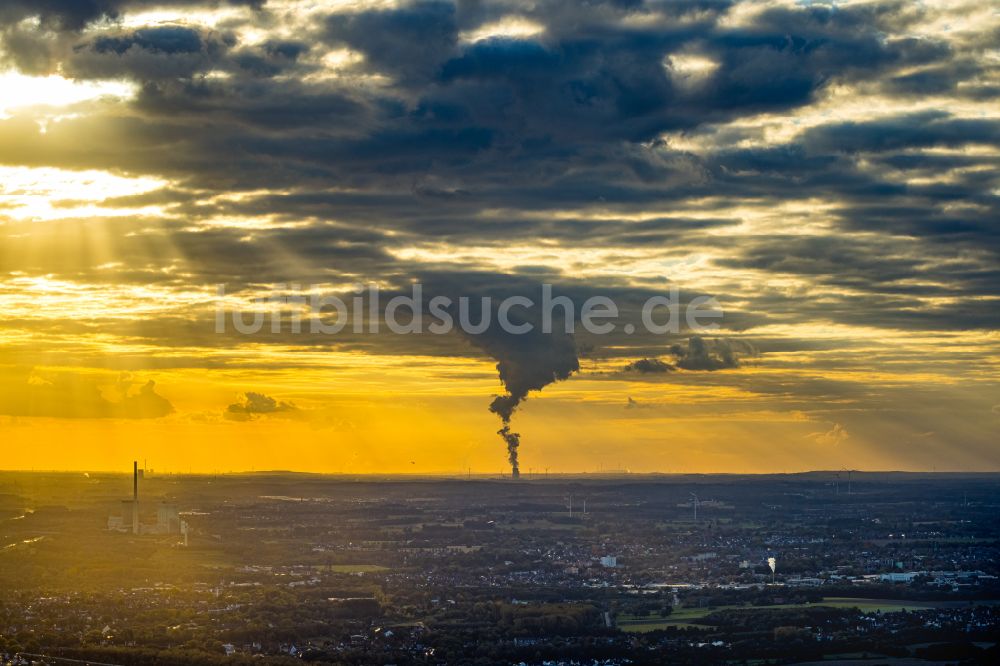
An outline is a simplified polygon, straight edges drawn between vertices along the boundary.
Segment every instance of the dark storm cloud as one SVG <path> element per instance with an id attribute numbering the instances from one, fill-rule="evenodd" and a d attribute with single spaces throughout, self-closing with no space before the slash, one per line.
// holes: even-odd
<path id="1" fill-rule="evenodd" d="M 10 24 L 32 17 L 37 17 L 44 26 L 64 30 L 80 30 L 89 22 L 106 16 L 117 16 L 122 5 L 126 3 L 122 0 L 9 0 L 0 9 L 0 24 Z"/>
<path id="2" fill-rule="evenodd" d="M 978 86 L 969 91 L 960 91 L 958 83 L 975 77 L 984 71 L 982 67 L 974 62 L 960 60 L 955 62 L 920 69 L 916 71 L 891 77 L 886 81 L 885 85 L 889 92 L 900 94 L 917 96 L 921 95 L 955 93 L 965 96 L 975 96 L 982 93 L 983 88 Z"/>
<path id="3" fill-rule="evenodd" d="M 366 54 L 360 71 L 391 76 L 393 84 L 376 92 L 337 82 L 311 87 L 286 82 L 256 83 L 246 80 L 282 72 L 308 73 L 313 65 L 300 64 L 303 44 L 272 42 L 256 47 L 234 46 L 224 58 L 227 41 L 198 32 L 192 27 L 149 27 L 129 36 L 97 34 L 78 46 L 79 71 L 128 73 L 147 83 L 137 103 L 153 124 L 128 128 L 134 142 L 131 157 L 107 155 L 107 162 L 129 160 L 134 168 L 195 173 L 207 178 L 243 176 L 245 185 L 301 182 L 302 177 L 364 179 L 366 187 L 382 190 L 395 178 L 408 181 L 414 193 L 468 198 L 473 205 L 494 197 L 516 195 L 525 207 L 579 203 L 583 193 L 606 201 L 639 204 L 649 196 L 639 185 L 661 183 L 665 177 L 681 182 L 702 177 L 696 164 L 650 160 L 640 150 L 629 156 L 620 142 L 647 140 L 664 129 L 689 128 L 770 109 L 793 108 L 809 101 L 816 90 L 834 79 L 851 79 L 859 68 L 899 67 L 938 53 L 913 54 L 913 48 L 882 39 L 871 16 L 854 9 L 769 11 L 747 27 L 722 29 L 715 24 L 727 3 L 691 3 L 642 6 L 632 3 L 543 3 L 526 12 L 548 29 L 537 39 L 498 39 L 469 43 L 458 40 L 460 26 L 474 26 L 492 14 L 479 3 L 413 3 L 394 9 L 332 14 L 325 24 L 325 37 L 332 46 L 347 45 Z M 697 86 L 678 85 L 665 58 L 689 45 L 719 65 Z M 679 24 L 662 20 L 642 29 L 621 22 L 638 12 L 696 17 Z M 237 75 L 230 80 L 163 82 L 167 76 L 191 76 L 209 66 Z M 172 150 L 156 152 L 157 162 L 143 162 L 143 144 L 167 140 Z M 610 159 L 626 167 L 632 179 L 606 178 L 601 172 Z M 536 192 L 494 187 L 508 173 L 517 182 L 536 184 Z M 459 171 L 461 184 L 443 189 L 424 181 Z M 232 154 L 243 158 L 236 173 L 223 158 Z M 91 157 L 98 163 L 106 148 Z"/>
<path id="4" fill-rule="evenodd" d="M 209 33 L 186 27 L 165 25 L 139 29 L 131 32 L 113 35 L 98 35 L 89 41 L 76 44 L 71 57 L 66 64 L 66 70 L 69 75 L 80 78 L 110 78 L 127 77 L 146 81 L 190 76 L 197 72 L 211 68 L 234 42 L 233 38 Z"/>
<path id="5" fill-rule="evenodd" d="M 810 320 L 820 314 L 838 321 L 921 327 L 990 322 L 961 300 L 997 293 L 996 157 L 926 152 L 998 143 L 996 121 L 931 112 L 854 122 L 825 121 L 782 144 L 766 142 L 751 120 L 760 112 L 796 112 L 836 85 L 875 85 L 907 95 L 982 87 L 990 64 L 975 57 L 989 42 L 909 36 L 931 10 L 900 2 L 766 8 L 733 22 L 730 2 L 415 2 L 388 9 L 333 10 L 286 37 L 241 44 L 237 21 L 215 31 L 192 24 L 147 26 L 127 31 L 93 21 L 154 4 L 152 2 L 8 3 L 0 15 L 8 26 L 29 15 L 42 17 L 43 29 L 5 33 L 4 48 L 43 71 L 59 64 L 71 76 L 127 76 L 142 84 L 127 113 L 96 106 L 92 114 L 48 124 L 44 136 L 34 121 L 16 115 L 0 122 L 5 162 L 156 174 L 178 181 L 159 193 L 139 196 L 164 207 L 163 219 L 89 223 L 68 220 L 50 224 L 47 253 L 30 252 L 30 240 L 12 228 L 1 248 L 4 268 L 84 280 L 251 282 L 383 277 L 398 281 L 453 271 L 455 283 L 490 271 L 460 257 L 463 244 L 501 249 L 513 243 L 543 242 L 567 262 L 576 248 L 643 250 L 667 259 L 714 250 L 722 268 L 811 277 L 817 286 L 861 293 L 827 295 L 824 305 L 769 292 L 753 294 L 755 313 L 737 312 L 733 321 Z M 792 238 L 780 233 L 732 237 L 727 232 L 744 221 L 730 209 L 747 201 L 765 207 L 810 197 L 838 203 L 832 227 L 868 236 Z M 536 22 L 544 29 L 535 36 L 468 41 L 463 35 L 512 15 Z M 290 225 L 284 229 L 196 228 L 195 223 L 234 216 L 263 216 Z M 335 76 L 312 80 L 323 52 L 347 47 L 364 55 Z M 456 249 L 452 260 L 400 260 L 398 250 L 423 243 L 450 243 Z M 529 279 L 567 281 L 566 268 L 518 266 L 510 270 Z M 701 150 L 676 150 L 658 137 L 661 131 L 678 131 L 706 142 Z M 49 33 L 86 27 L 61 51 L 44 50 Z M 111 251 L 80 254 L 75 243 L 88 235 L 104 237 Z M 681 61 L 692 53 L 713 65 L 693 78 L 685 78 Z M 264 5 L 250 20 L 265 30 L 279 18 Z M 591 278 L 590 293 L 615 285 L 610 274 Z M 943 294 L 958 300 L 932 309 L 919 299 Z M 132 258 L 127 267 L 98 269 L 118 254 Z M 212 199 L 211 195 L 270 190 L 247 198 Z M 932 182 L 942 167 L 957 170 L 946 182 Z M 731 148 L 745 140 L 761 147 Z M 204 78 L 210 69 L 229 78 Z"/>
<path id="6" fill-rule="evenodd" d="M 282 41 L 269 41 L 257 48 L 245 48 L 233 54 L 233 62 L 242 70 L 259 77 L 273 77 L 287 70 L 293 69 L 301 56 L 309 51 L 309 44 L 297 41 L 284 40 Z"/>
<path id="7" fill-rule="evenodd" d="M 974 143 L 993 144 L 1000 142 L 1000 120 L 958 119 L 943 111 L 932 111 L 876 121 L 824 125 L 809 131 L 803 136 L 802 141 L 807 149 L 816 153 L 830 153 L 883 152 L 906 149 L 945 146 L 950 147 L 961 146 Z"/>
<path id="8" fill-rule="evenodd" d="M 882 291 L 893 291 L 895 282 L 900 288 L 916 288 L 909 282 L 925 263 L 917 256 L 887 252 L 882 248 L 872 248 L 866 243 L 845 238 L 823 238 L 808 236 L 775 236 L 745 245 L 740 254 L 720 261 L 722 265 L 735 268 L 752 268 L 772 273 L 785 273 L 814 276 L 827 280 L 831 286 L 852 287 Z M 848 265 L 851 269 L 847 275 L 844 270 Z"/>
<path id="9" fill-rule="evenodd" d="M 374 69 L 400 77 L 402 83 L 425 81 L 455 49 L 458 39 L 458 31 L 455 6 L 451 3 L 434 1 L 407 4 L 397 9 L 385 10 L 369 10 L 351 14 L 334 14 L 327 21 L 327 35 L 329 39 L 346 44 L 364 53 Z"/>
<path id="10" fill-rule="evenodd" d="M 612 22 L 580 26 L 572 31 L 553 24 L 551 34 L 539 40 L 491 40 L 465 46 L 455 57 L 441 64 L 440 79 L 448 85 L 441 97 L 454 101 L 463 93 L 477 92 L 503 104 L 500 119 L 523 120 L 522 131 L 537 131 L 581 140 L 623 138 L 640 141 L 666 129 L 684 128 L 769 109 L 791 108 L 808 102 L 819 88 L 836 79 L 845 80 L 885 67 L 934 61 L 947 55 L 947 50 L 927 41 L 885 40 L 863 10 L 814 7 L 806 9 L 774 9 L 763 13 L 754 24 L 740 28 L 719 28 L 710 17 L 676 27 L 664 23 L 648 29 L 618 27 Z M 719 65 L 695 86 L 678 84 L 664 59 L 690 46 Z M 474 116 L 493 111 L 465 105 Z"/>
<path id="11" fill-rule="evenodd" d="M 657 6 L 648 11 L 699 17 L 676 28 L 664 22 L 643 30 L 618 23 L 640 9 L 630 3 L 544 3 L 527 14 L 547 24 L 547 36 L 534 40 L 488 40 L 469 44 L 458 41 L 459 24 L 473 25 L 491 13 L 476 3 L 414 3 L 395 9 L 333 14 L 326 22 L 326 38 L 333 46 L 346 45 L 365 53 L 364 71 L 392 76 L 394 86 L 377 95 L 368 92 L 366 117 L 343 118 L 342 99 L 357 99 L 334 82 L 325 90 L 296 90 L 285 84 L 265 88 L 248 85 L 240 75 L 230 82 L 145 89 L 144 108 L 154 115 L 159 107 L 176 119 L 187 112 L 193 117 L 252 117 L 255 108 L 271 109 L 267 126 L 295 128 L 299 136 L 262 139 L 253 135 L 231 137 L 250 154 L 258 151 L 283 161 L 336 161 L 332 167 L 406 155 L 395 167 L 381 166 L 380 171 L 406 173 L 438 166 L 441 151 L 464 144 L 471 149 L 457 154 L 467 161 L 486 148 L 495 148 L 497 158 L 517 157 L 538 166 L 548 153 L 570 156 L 580 149 L 550 144 L 556 136 L 584 142 L 646 139 L 662 129 L 688 127 L 771 108 L 790 108 L 808 101 L 818 87 L 837 76 L 851 76 L 855 68 L 909 63 L 917 57 L 897 44 L 882 44 L 873 29 L 845 19 L 846 10 L 827 18 L 803 11 L 771 16 L 740 31 L 716 29 L 714 22 L 726 3 L 697 3 Z M 203 35 L 195 58 L 193 27 L 189 31 L 182 54 L 162 47 L 163 38 L 98 36 L 76 53 L 79 73 L 127 73 L 143 81 L 166 75 L 191 76 L 211 64 L 227 72 L 257 77 L 295 72 L 308 73 L 314 65 L 299 65 L 306 43 L 270 41 L 261 47 L 235 47 L 223 63 L 218 57 L 226 44 L 213 46 Z M 716 72 L 693 89 L 677 85 L 663 59 L 689 43 L 720 63 Z M 332 119 L 364 131 L 353 144 L 328 144 Z M 141 62 L 97 58 L 109 48 L 117 54 L 125 45 Z M 232 128 L 213 127 L 214 143 L 226 142 Z M 143 30 L 181 30 L 151 27 Z"/>
<path id="12" fill-rule="evenodd" d="M 203 40 L 198 31 L 181 26 L 160 26 L 140 29 L 122 36 L 100 36 L 94 39 L 90 48 L 99 53 L 113 53 L 120 56 L 133 48 L 138 48 L 156 53 L 173 54 L 199 52 L 203 47 Z"/>
<path id="13" fill-rule="evenodd" d="M 709 158 L 708 168 L 716 185 L 733 194 L 791 200 L 809 196 L 838 202 L 837 210 L 831 213 L 841 229 L 878 234 L 874 237 L 814 235 L 795 238 L 774 236 L 745 243 L 737 252 L 719 261 L 726 266 L 821 276 L 832 286 L 892 293 L 963 293 L 973 296 L 996 292 L 995 257 L 1000 250 L 1000 237 L 992 221 L 998 213 L 996 154 L 983 149 L 1000 145 L 1000 125 L 993 119 L 959 118 L 940 110 L 858 122 L 822 124 L 803 133 L 792 143 L 756 149 L 719 151 Z"/>
<path id="14" fill-rule="evenodd" d="M 676 366 L 681 369 L 697 371 L 712 371 L 739 367 L 742 357 L 757 354 L 756 350 L 750 343 L 740 340 L 715 339 L 707 340 L 700 336 L 692 336 L 688 341 L 686 346 L 677 344 L 672 346 L 670 351 L 674 355 Z"/>
<path id="15" fill-rule="evenodd" d="M 154 8 L 199 8 L 206 4 L 200 0 L 10 0 L 0 4 L 0 40 L 3 46 L 0 62 L 8 61 L 21 70 L 33 74 L 48 74 L 60 69 L 69 70 L 75 46 L 79 46 L 79 38 L 86 28 L 98 25 L 114 32 L 116 22 L 127 14 Z M 103 68 L 85 66 L 93 63 L 83 62 L 71 75 L 80 77 L 99 76 L 129 76 L 142 79 L 145 73 L 144 68 L 134 66 L 113 68 L 106 61 Z M 214 4 L 258 8 L 263 4 L 263 0 L 225 0 Z M 129 41 L 127 37 L 108 34 L 99 36 L 97 40 L 107 45 L 117 41 L 119 47 Z M 140 36 L 136 41 L 145 42 L 147 47 L 157 41 L 162 47 L 164 35 L 160 34 L 148 38 Z M 189 76 L 198 69 L 178 70 L 177 76 Z M 151 26 L 145 31 L 158 31 L 159 27 Z M 128 60 L 135 60 L 137 53 Z"/>

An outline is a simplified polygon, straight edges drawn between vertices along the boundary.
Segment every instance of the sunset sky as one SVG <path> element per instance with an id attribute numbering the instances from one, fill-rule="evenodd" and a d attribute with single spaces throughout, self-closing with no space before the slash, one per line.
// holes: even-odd
<path id="1" fill-rule="evenodd" d="M 503 392 L 492 347 L 462 335 L 216 333 L 217 286 L 229 307 L 253 310 L 253 299 L 296 284 L 335 294 L 369 282 L 398 293 L 417 283 L 447 294 L 532 294 L 545 282 L 575 300 L 605 294 L 628 309 L 673 285 L 687 297 L 713 296 L 726 314 L 717 332 L 580 336 L 569 342 L 580 371 L 531 394 L 514 415 L 523 471 L 788 472 L 815 469 L 1000 470 L 1000 9 L 995 2 L 969 1 L 783 2 L 595 0 L 396 1 L 8 0 L 0 4 L 0 469 L 128 469 L 135 457 L 162 471 L 297 470 L 354 473 L 496 473 L 508 467 L 490 401 Z M 551 347 L 525 340 L 516 353 L 527 366 L 551 361 Z"/>

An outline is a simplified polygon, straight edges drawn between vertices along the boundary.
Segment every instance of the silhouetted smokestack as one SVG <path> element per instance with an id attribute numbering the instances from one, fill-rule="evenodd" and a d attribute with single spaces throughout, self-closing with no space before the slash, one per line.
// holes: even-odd
<path id="1" fill-rule="evenodd" d="M 133 498 L 132 527 L 133 534 L 139 534 L 139 511 L 138 488 L 138 464 L 136 459 L 133 463 Z"/>

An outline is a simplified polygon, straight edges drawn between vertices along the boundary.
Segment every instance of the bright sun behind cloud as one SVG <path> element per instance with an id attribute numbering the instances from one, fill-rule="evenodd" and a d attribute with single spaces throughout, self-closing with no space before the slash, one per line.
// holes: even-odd
<path id="1" fill-rule="evenodd" d="M 105 199 L 140 194 L 154 190 L 166 184 L 166 180 L 149 177 L 125 177 L 98 170 L 73 171 L 48 167 L 0 166 L 0 215 L 19 221 L 37 221 L 62 218 L 69 216 L 86 217 L 97 215 L 110 216 L 132 214 L 136 209 L 121 206 L 105 207 L 98 204 Z"/>
<path id="2" fill-rule="evenodd" d="M 134 96 L 137 86 L 132 82 L 108 80 L 86 81 L 73 80 L 54 74 L 47 76 L 30 76 L 11 70 L 0 73 L 0 90 L 4 90 L 0 101 L 0 119 L 10 118 L 15 111 L 36 107 L 66 107 L 82 102 L 108 97 L 125 100 Z"/>

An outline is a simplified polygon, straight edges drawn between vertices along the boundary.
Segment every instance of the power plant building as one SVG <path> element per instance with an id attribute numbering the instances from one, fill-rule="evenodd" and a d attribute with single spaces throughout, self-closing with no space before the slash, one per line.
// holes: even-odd
<path id="1" fill-rule="evenodd" d="M 164 502 L 158 506 L 157 515 L 156 531 L 159 533 L 170 534 L 175 534 L 180 533 L 180 526 L 181 522 L 177 508 L 175 505 Z"/>
<path id="2" fill-rule="evenodd" d="M 133 462 L 133 497 L 129 500 L 122 500 L 120 514 L 109 516 L 107 523 L 108 530 L 136 534 L 182 534 L 184 525 L 180 518 L 176 505 L 166 502 L 160 502 L 157 507 L 156 516 L 156 522 L 151 524 L 143 524 L 140 519 L 139 486 L 139 480 L 144 477 L 143 471 L 138 468 L 137 460 Z"/>

